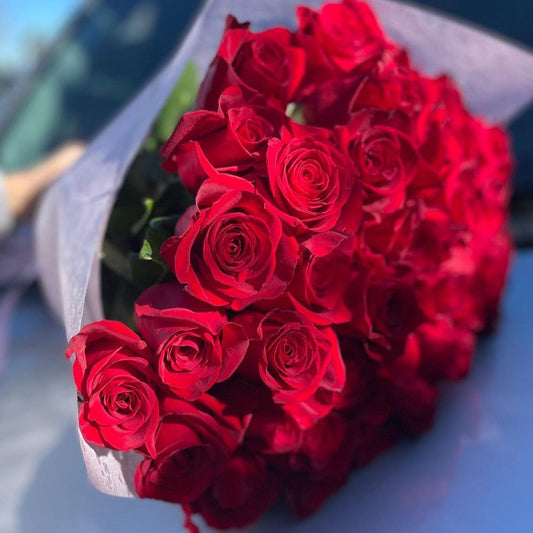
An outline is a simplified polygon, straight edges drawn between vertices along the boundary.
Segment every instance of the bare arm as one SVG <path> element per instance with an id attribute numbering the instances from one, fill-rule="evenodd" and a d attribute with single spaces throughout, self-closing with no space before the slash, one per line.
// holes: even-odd
<path id="1" fill-rule="evenodd" d="M 6 199 L 7 207 L 14 218 L 18 219 L 29 213 L 35 202 L 48 186 L 73 164 L 83 152 L 85 147 L 82 143 L 70 142 L 60 147 L 43 161 L 32 167 L 6 175 L 5 180 Z"/>

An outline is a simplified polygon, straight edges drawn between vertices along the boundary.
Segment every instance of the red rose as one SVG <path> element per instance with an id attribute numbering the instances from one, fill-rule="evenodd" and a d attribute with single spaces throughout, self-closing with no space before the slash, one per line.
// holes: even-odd
<path id="1" fill-rule="evenodd" d="M 507 137 L 502 129 L 488 127 L 483 121 L 470 115 L 465 108 L 461 95 L 454 83 L 445 76 L 435 80 L 424 80 L 424 86 L 427 102 L 419 116 L 417 128 L 421 146 L 420 152 L 424 159 L 440 176 L 443 187 L 442 195 L 436 197 L 431 200 L 430 205 L 447 211 L 455 225 L 465 226 L 475 234 L 486 235 L 493 235 L 501 230 L 505 222 L 510 195 L 510 177 L 513 165 Z"/>
<path id="2" fill-rule="evenodd" d="M 403 261 L 411 265 L 412 270 L 421 273 L 426 273 L 433 277 L 441 267 L 451 256 L 451 252 L 459 243 L 464 242 L 465 237 L 452 222 L 448 213 L 442 209 L 426 210 L 414 214 L 412 221 L 411 237 L 409 241 L 405 241 Z"/>
<path id="3" fill-rule="evenodd" d="M 340 488 L 345 482 L 350 469 L 353 451 L 353 439 L 348 433 L 347 425 L 342 415 L 332 412 L 304 433 L 302 445 L 299 451 L 290 456 L 288 466 L 290 474 L 286 487 L 286 495 L 290 506 L 298 516 L 303 518 L 316 511 L 329 496 Z"/>
<path id="4" fill-rule="evenodd" d="M 101 446 L 123 451 L 144 447 L 151 455 L 154 451 L 153 446 L 154 432 L 158 421 L 159 405 L 155 389 L 155 378 L 149 361 L 151 354 L 145 342 L 128 328 L 119 322 L 105 320 L 85 326 L 70 342 L 66 351 L 67 357 L 75 357 L 73 365 L 74 379 L 81 398 L 79 413 L 79 422 L 81 433 L 86 441 Z"/>
<path id="5" fill-rule="evenodd" d="M 363 108 L 376 108 L 391 111 L 400 111 L 410 116 L 420 113 L 426 103 L 425 80 L 418 72 L 411 68 L 409 59 L 405 51 L 395 49 L 385 50 L 377 62 L 370 64 L 367 72 L 352 97 L 349 107 L 349 112 L 353 113 Z"/>
<path id="6" fill-rule="evenodd" d="M 215 479 L 209 491 L 193 504 L 193 509 L 200 513 L 209 526 L 221 529 L 244 527 L 255 521 L 275 502 L 278 496 L 278 481 L 269 470 L 263 456 L 246 453 L 239 453 L 231 458 L 225 471 Z"/>
<path id="7" fill-rule="evenodd" d="M 483 246 L 483 252 L 479 254 L 478 262 L 477 281 L 482 301 L 481 308 L 483 312 L 483 328 L 492 328 L 498 316 L 501 297 L 504 290 L 512 260 L 513 250 L 512 240 L 507 230 L 506 229 L 489 239 Z"/>
<path id="8" fill-rule="evenodd" d="M 414 372 L 400 367 L 396 368 L 392 367 L 381 370 L 384 392 L 390 403 L 392 416 L 395 423 L 399 424 L 401 429 L 409 434 L 417 435 L 428 430 L 433 424 L 437 394 L 436 389 Z"/>
<path id="9" fill-rule="evenodd" d="M 375 58 L 381 54 L 386 45 L 385 38 L 372 11 L 366 3 L 355 0 L 345 0 L 341 3 L 331 3 L 325 4 L 316 12 L 304 6 L 297 7 L 297 13 L 299 25 L 296 37 L 306 51 L 307 59 L 307 68 L 304 87 L 308 84 L 315 84 L 351 72 L 369 60 Z"/>
<path id="10" fill-rule="evenodd" d="M 420 323 L 423 317 L 419 304 L 413 281 L 408 279 L 402 280 L 390 275 L 382 277 L 362 272 L 357 274 L 347 296 L 347 301 L 351 304 L 352 318 L 349 328 L 345 330 L 348 335 L 355 333 L 363 340 L 369 356 L 377 361 L 382 361 L 399 357 L 404 349 L 407 336 L 413 332 Z"/>
<path id="11" fill-rule="evenodd" d="M 323 480 L 327 478 L 345 478 L 351 462 L 346 422 L 341 414 L 333 412 L 326 417 L 317 422 L 314 426 L 304 432 L 302 444 L 297 455 L 292 458 L 293 465 L 299 469 L 303 467 L 311 472 L 313 478 Z"/>
<path id="12" fill-rule="evenodd" d="M 273 405 L 270 409 L 254 413 L 246 432 L 245 446 L 250 449 L 263 454 L 283 454 L 295 450 L 300 447 L 302 439 L 303 432 L 293 419 L 284 410 L 277 406 Z"/>
<path id="13" fill-rule="evenodd" d="M 281 140 L 275 139 L 270 141 L 267 153 L 269 187 L 273 202 L 285 216 L 287 220 L 300 226 L 301 231 L 323 232 L 330 230 L 345 234 L 354 233 L 359 226 L 362 214 L 362 201 L 359 177 L 353 164 L 334 144 L 328 131 L 294 125 L 291 133 L 287 130 L 283 130 Z"/>
<path id="14" fill-rule="evenodd" d="M 339 341 L 346 370 L 346 382 L 342 391 L 335 393 L 334 398 L 333 406 L 335 410 L 343 411 L 346 416 L 353 416 L 360 410 L 364 408 L 365 404 L 372 400 L 372 394 L 375 393 L 375 371 L 377 367 L 372 360 L 370 361 L 361 341 L 347 337 L 340 337 Z"/>
<path id="15" fill-rule="evenodd" d="M 507 214 L 511 193 L 511 180 L 514 164 L 509 137 L 505 130 L 499 127 L 487 127 L 482 121 L 477 121 L 480 142 L 479 146 L 480 150 L 479 159 L 481 161 L 479 174 L 475 178 L 476 187 L 481 193 L 489 210 L 503 210 Z"/>
<path id="16" fill-rule="evenodd" d="M 457 380 L 465 376 L 470 368 L 476 343 L 475 335 L 467 329 L 455 326 L 448 320 L 443 318 L 435 322 L 428 322 L 421 325 L 417 330 L 416 335 L 422 356 L 420 362 L 422 376 L 434 382 L 442 379 Z"/>
<path id="17" fill-rule="evenodd" d="M 256 194 L 253 186 L 244 179 L 222 176 L 205 181 L 197 195 L 198 212 L 182 235 L 167 240 L 162 246 L 161 254 L 180 282 L 187 285 L 187 289 L 193 296 L 214 306 L 227 306 L 239 311 L 257 300 L 275 298 L 284 291 L 294 274 L 298 250 L 296 239 L 285 234 L 280 219 L 275 215 L 262 197 Z"/>
<path id="18" fill-rule="evenodd" d="M 365 209 L 381 214 L 395 211 L 404 205 L 407 189 L 415 177 L 418 167 L 418 153 L 413 144 L 413 136 L 414 132 L 411 121 L 408 116 L 400 112 L 388 112 L 375 109 L 365 109 L 354 114 L 347 125 L 336 129 L 341 145 L 351 157 L 359 172 L 364 195 Z"/>
<path id="19" fill-rule="evenodd" d="M 302 258 L 296 270 L 293 282 L 289 286 L 287 295 L 292 305 L 300 313 L 318 325 L 327 325 L 348 322 L 351 317 L 351 313 L 344 300 L 345 293 L 351 278 L 351 257 L 353 252 L 354 240 L 349 238 L 340 242 L 330 253 L 326 253 L 327 249 L 320 241 L 323 234 L 311 239 L 302 245 Z M 332 277 L 332 272 L 336 273 Z"/>
<path id="20" fill-rule="evenodd" d="M 374 410 L 370 410 L 370 417 L 364 410 L 358 417 L 351 421 L 351 430 L 354 435 L 354 457 L 353 468 L 362 468 L 379 455 L 387 450 L 397 443 L 403 435 L 398 426 L 387 421 L 383 422 L 374 420 Z M 384 401 L 380 401 L 379 408 L 385 409 L 389 406 L 384 405 Z"/>
<path id="21" fill-rule="evenodd" d="M 504 133 L 498 128 L 489 128 L 479 121 L 470 117 L 465 121 L 463 132 L 454 134 L 461 144 L 461 152 L 455 154 L 455 160 L 449 155 L 448 173 L 444 191 L 445 201 L 453 221 L 467 227 L 476 235 L 492 236 L 502 230 L 507 219 L 510 196 L 510 180 L 512 168 L 512 162 Z"/>
<path id="22" fill-rule="evenodd" d="M 454 167 L 461 166 L 463 161 L 475 146 L 470 128 L 472 121 L 464 106 L 460 93 L 451 79 L 445 76 L 435 79 L 420 78 L 420 86 L 423 91 L 424 105 L 420 107 L 417 122 L 417 130 L 420 146 L 420 153 L 436 172 L 445 178 Z"/>
<path id="23" fill-rule="evenodd" d="M 396 265 L 401 265 L 405 267 L 407 262 L 406 257 L 421 223 L 420 218 L 420 203 L 410 202 L 401 208 L 391 213 L 381 215 L 377 213 L 367 212 L 360 230 L 356 236 L 356 246 L 357 256 L 364 264 L 378 272 L 384 272 Z M 428 251 L 429 244 L 434 242 L 420 242 L 424 251 Z M 418 264 L 415 260 L 411 269 L 415 270 Z M 416 259 L 419 259 L 420 252 Z"/>
<path id="24" fill-rule="evenodd" d="M 243 421 L 223 415 L 223 405 L 205 394 L 197 405 L 169 396 L 161 403 L 161 419 L 155 439 L 155 457 L 146 459 L 138 465 L 135 475 L 136 491 L 141 498 L 153 498 L 175 503 L 188 503 L 199 497 L 211 484 L 217 475 L 224 471 L 232 453 L 239 443 L 244 430 Z"/>
<path id="25" fill-rule="evenodd" d="M 238 320 L 245 325 L 250 342 L 249 350 L 239 371 L 253 378 L 257 376 L 271 391 L 274 402 L 282 405 L 285 410 L 290 413 L 301 427 L 308 427 L 331 410 L 333 392 L 342 390 L 345 382 L 345 371 L 338 345 L 337 337 L 331 328 L 319 329 L 303 316 L 293 311 L 274 310 L 265 315 L 252 312 L 238 316 Z"/>
<path id="26" fill-rule="evenodd" d="M 141 333 L 153 349 L 156 356 L 158 373 L 162 381 L 177 395 L 189 401 L 195 400 L 217 383 L 229 378 L 241 362 L 248 347 L 248 341 L 241 326 L 228 321 L 226 316 L 222 311 L 216 310 L 190 296 L 175 281 L 152 286 L 140 296 L 136 303 L 135 309 L 136 321 Z"/>
<path id="27" fill-rule="evenodd" d="M 261 104 L 261 101 L 247 102 L 242 95 L 242 90 L 237 87 L 230 87 L 221 94 L 218 105 L 218 111 L 200 110 L 185 114 L 180 120 L 171 136 L 163 147 L 161 153 L 166 159 L 162 166 L 166 171 L 178 173 L 184 184 L 191 192 L 195 193 L 203 181 L 210 175 L 219 172 L 242 175 L 255 167 L 265 167 L 264 159 L 268 142 L 271 138 L 279 136 L 280 128 L 286 121 L 286 116 L 281 110 Z"/>
<path id="28" fill-rule="evenodd" d="M 476 274 L 477 263 L 473 243 L 463 242 L 452 247 L 449 251 L 449 257 L 439 265 L 436 271 L 426 275 L 418 276 L 417 285 L 418 299 L 427 317 L 434 320 L 444 316 L 461 326 L 474 331 L 480 331 L 483 326 L 483 318 L 484 312 L 481 299 L 484 288 L 480 290 L 477 283 Z"/>
<path id="29" fill-rule="evenodd" d="M 316 87 L 310 86 L 310 93 L 303 98 L 301 103 L 303 116 L 307 125 L 325 128 L 332 128 L 337 125 L 345 124 L 349 119 L 349 109 L 350 103 L 359 86 L 365 81 L 366 69 L 361 71 L 357 71 L 353 74 L 339 78 L 327 79 Z"/>
<path id="30" fill-rule="evenodd" d="M 240 24 L 230 15 L 227 19 L 225 31 L 218 51 L 199 89 L 197 107 L 203 109 L 216 110 L 219 96 L 229 86 L 240 86 L 246 97 L 262 95 L 272 104 L 284 110 L 297 90 L 305 72 L 305 53 L 294 41 L 290 31 L 284 28 L 274 28 L 255 34 L 248 30 L 249 23 Z"/>

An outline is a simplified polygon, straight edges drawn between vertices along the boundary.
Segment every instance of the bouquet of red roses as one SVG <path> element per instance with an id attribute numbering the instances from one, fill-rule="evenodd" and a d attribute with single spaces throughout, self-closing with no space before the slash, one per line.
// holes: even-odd
<path id="1" fill-rule="evenodd" d="M 181 504 L 188 516 L 198 512 L 208 524 L 222 529 L 253 523 L 281 496 L 299 516 L 307 516 L 344 483 L 350 473 L 405 436 L 420 434 L 431 426 L 439 381 L 463 378 L 471 364 L 477 334 L 494 326 L 512 248 L 506 223 L 512 160 L 505 131 L 468 112 L 452 78 L 425 76 L 412 65 L 409 54 L 387 37 L 367 3 L 357 0 L 322 5 L 318 11 L 299 6 L 295 32 L 280 26 L 255 33 L 229 15 L 220 46 L 198 90 L 196 110 L 183 114 L 163 147 L 157 202 L 147 202 L 136 232 L 143 234 L 130 271 L 138 289 L 121 320 L 100 320 L 84 326 L 67 347 L 79 396 L 79 425 L 84 440 L 93 446 L 132 453 L 136 494 Z M 116 282 L 110 282 L 108 300 L 116 301 Z"/>

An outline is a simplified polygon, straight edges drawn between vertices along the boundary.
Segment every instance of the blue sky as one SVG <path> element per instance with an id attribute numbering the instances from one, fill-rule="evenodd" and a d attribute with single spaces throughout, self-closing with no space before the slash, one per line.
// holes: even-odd
<path id="1" fill-rule="evenodd" d="M 0 66 L 6 66 L 19 69 L 21 64 L 28 60 L 25 44 L 30 36 L 39 36 L 49 41 L 63 26 L 78 6 L 82 5 L 82 0 L 1 0 L 0 5 Z"/>

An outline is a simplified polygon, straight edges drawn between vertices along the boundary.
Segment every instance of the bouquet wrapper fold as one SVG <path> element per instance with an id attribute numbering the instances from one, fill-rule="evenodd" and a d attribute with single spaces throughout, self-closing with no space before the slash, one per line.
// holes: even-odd
<path id="1" fill-rule="evenodd" d="M 71 338 L 86 323 L 102 319 L 103 314 L 100 290 L 99 255 L 109 216 L 127 170 L 164 102 L 188 62 L 193 60 L 201 75 L 205 72 L 217 48 L 227 14 L 231 13 L 241 20 L 250 20 L 255 31 L 278 25 L 295 26 L 294 10 L 303 0 L 211 0 L 206 4 L 170 62 L 95 140 L 81 159 L 49 190 L 40 207 L 36 225 L 36 250 L 41 282 L 51 307 L 64 323 L 67 337 Z M 462 90 L 468 109 L 492 122 L 507 123 L 531 102 L 533 91 L 533 53 L 481 31 L 416 7 L 385 0 L 368 0 L 391 39 L 410 52 L 415 67 L 427 75 L 449 74 Z M 112 495 L 134 497 L 133 474 L 141 456 L 133 452 L 121 453 L 89 445 L 79 436 L 90 482 L 99 490 Z M 305 0 L 306 6 L 319 8 L 325 0 Z"/>

